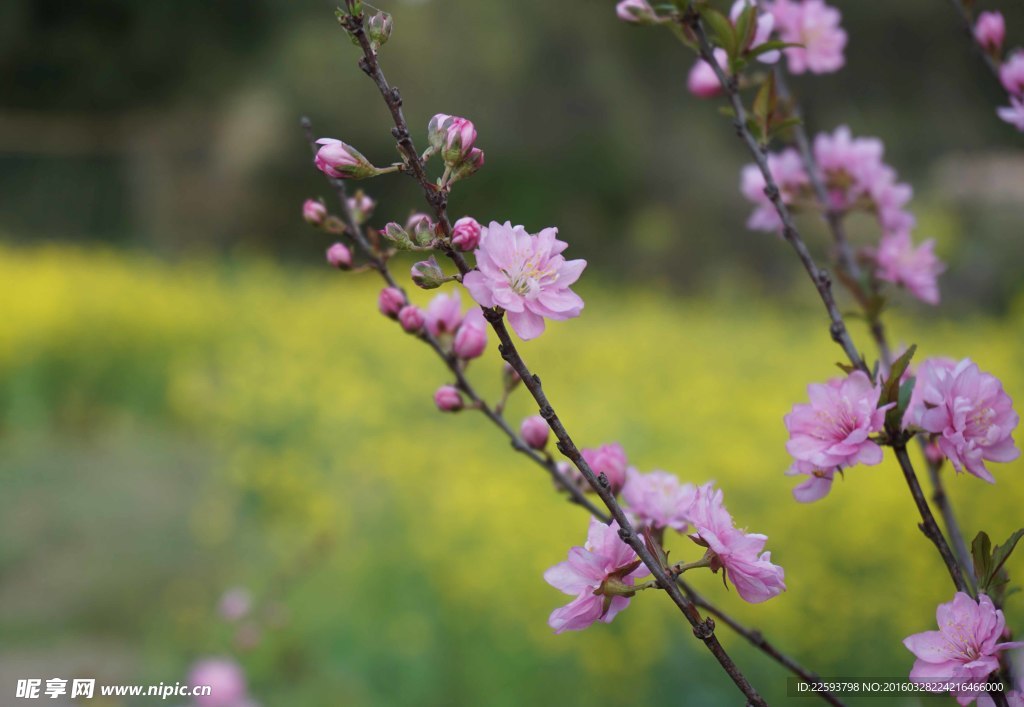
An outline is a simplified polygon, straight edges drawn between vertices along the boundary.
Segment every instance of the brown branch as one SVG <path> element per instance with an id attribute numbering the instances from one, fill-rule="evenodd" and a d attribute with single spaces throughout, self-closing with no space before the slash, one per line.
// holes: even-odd
<path id="1" fill-rule="evenodd" d="M 433 350 L 455 377 L 456 387 L 464 393 L 474 408 L 480 411 L 508 437 L 514 450 L 529 458 L 547 471 L 555 483 L 568 492 L 570 501 L 584 508 L 595 517 L 606 523 L 610 520 L 608 515 L 597 507 L 574 482 L 563 475 L 553 460 L 530 447 L 510 427 L 501 412 L 491 406 L 477 393 L 454 357 L 446 352 L 434 336 L 424 329 L 417 336 Z M 347 230 L 372 268 L 376 270 L 388 285 L 402 292 L 407 305 L 409 300 L 390 272 L 385 259 L 380 256 L 367 239 L 362 229 L 349 208 L 347 190 L 343 180 L 331 178 L 325 175 L 339 198 L 341 214 Z M 301 122 L 309 146 L 315 155 L 316 146 L 310 120 L 304 117 Z"/>
<path id="2" fill-rule="evenodd" d="M 765 638 L 759 630 L 748 628 L 710 602 L 689 585 L 680 577 L 677 582 L 693 603 L 711 613 L 757 648 L 798 677 L 808 683 L 814 684 L 822 682 L 820 676 L 804 668 L 793 659 L 779 650 Z M 822 699 L 835 707 L 845 707 L 844 703 L 833 693 L 828 691 L 823 691 L 816 694 Z"/>
<path id="3" fill-rule="evenodd" d="M 955 554 L 973 594 L 977 594 L 977 580 L 975 576 L 971 556 L 946 492 L 941 476 L 940 464 L 933 462 L 925 456 L 933 489 L 932 501 L 939 510 L 951 542 Z M 921 445 L 922 453 L 927 445 L 923 438 L 919 438 Z"/>
<path id="4" fill-rule="evenodd" d="M 726 94 L 733 111 L 735 128 L 738 135 L 746 144 L 765 181 L 764 192 L 772 203 L 783 224 L 783 237 L 793 248 L 817 290 L 830 319 L 830 333 L 833 340 L 840 345 L 852 365 L 871 376 L 870 370 L 854 345 L 834 298 L 830 274 L 816 264 L 794 222 L 791 213 L 782 200 L 781 192 L 768 165 L 765 152 L 747 126 L 747 114 L 739 94 L 736 78 L 727 76 L 714 57 L 713 50 L 698 15 L 691 7 L 681 17 L 682 23 L 696 35 L 700 55 L 714 71 Z"/>
<path id="5" fill-rule="evenodd" d="M 929 507 L 915 473 L 905 446 L 901 444 L 892 446 L 923 521 L 919 527 L 927 538 L 933 542 L 942 558 L 958 591 L 970 593 L 965 582 L 956 559 L 939 528 Z"/>
<path id="6" fill-rule="evenodd" d="M 486 318 L 499 338 L 501 355 L 518 374 L 538 405 L 540 412 L 557 438 L 559 451 L 573 463 L 605 504 L 614 520 L 618 522 L 620 538 L 630 546 L 690 623 L 696 636 L 701 639 L 751 705 L 762 706 L 767 704 L 746 678 L 716 638 L 714 619 L 702 617 L 696 607 L 682 592 L 674 580 L 647 548 L 616 499 L 605 475 L 597 476 L 583 457 L 544 392 L 539 378 L 532 373 L 519 353 L 506 328 L 502 312 L 482 307 Z M 375 82 L 391 113 L 395 125 L 392 132 L 408 164 L 408 170 L 420 184 L 427 201 L 433 208 L 442 232 L 443 250 L 463 275 L 471 270 L 464 258 L 450 246 L 451 227 L 447 214 L 447 195 L 429 180 L 424 166 L 413 144 L 401 108 L 401 94 L 386 81 L 363 27 L 364 16 L 353 13 L 353 0 L 346 0 L 347 14 L 343 19 L 344 26 L 364 51 L 359 67 Z"/>

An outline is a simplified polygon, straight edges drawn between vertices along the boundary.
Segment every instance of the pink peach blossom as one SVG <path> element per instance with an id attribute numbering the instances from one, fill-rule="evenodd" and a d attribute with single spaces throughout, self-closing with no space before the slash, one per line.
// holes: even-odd
<path id="1" fill-rule="evenodd" d="M 773 205 L 765 193 L 766 182 L 759 168 L 752 163 L 742 169 L 740 190 L 746 198 L 757 206 L 748 219 L 747 227 L 753 230 L 782 232 L 782 223 Z M 772 153 L 767 156 L 769 169 L 780 190 L 780 195 L 784 204 L 791 205 L 809 185 L 809 180 L 799 153 L 793 149 L 788 149 L 778 153 Z"/>
<path id="2" fill-rule="evenodd" d="M 1000 79 L 1007 92 L 1012 96 L 1022 97 L 1024 93 L 1024 51 L 1014 51 L 1004 62 L 1000 68 Z"/>
<path id="3" fill-rule="evenodd" d="M 938 276 L 946 267 L 934 254 L 934 240 L 928 240 L 915 247 L 908 232 L 902 231 L 883 235 L 875 254 L 877 266 L 876 274 L 879 279 L 899 285 L 905 288 L 915 297 L 926 303 L 934 305 L 939 303 Z"/>
<path id="4" fill-rule="evenodd" d="M 645 0 L 622 0 L 616 4 L 616 14 L 619 19 L 626 22 L 650 22 L 656 20 L 656 14 L 650 4 Z"/>
<path id="5" fill-rule="evenodd" d="M 190 670 L 187 681 L 192 687 L 209 686 L 211 690 L 209 695 L 196 695 L 195 700 L 196 707 L 242 707 L 251 704 L 248 698 L 246 680 L 241 667 L 234 661 L 228 658 L 209 658 L 196 662 Z"/>
<path id="6" fill-rule="evenodd" d="M 993 484 L 994 480 L 984 461 L 1009 462 L 1020 456 L 1020 451 L 1015 445 L 1012 434 L 1019 421 L 1010 398 L 997 378 L 980 370 L 969 358 L 954 364 L 948 360 L 926 360 L 920 368 L 908 408 L 903 421 L 905 426 L 918 428 L 935 435 L 939 448 L 959 473 L 964 470 Z"/>
<path id="7" fill-rule="evenodd" d="M 762 12 L 755 0 L 735 0 L 730 11 L 730 19 L 735 26 L 744 10 L 748 7 L 754 7 L 756 18 L 756 27 L 753 35 L 744 50 L 748 51 L 756 49 L 771 39 L 771 35 L 775 25 L 775 17 L 769 12 Z M 761 63 L 775 64 L 781 56 L 779 50 L 771 50 L 759 54 L 757 58 Z"/>
<path id="8" fill-rule="evenodd" d="M 424 326 L 425 318 L 421 309 L 413 305 L 408 305 L 401 308 L 398 314 L 398 319 L 404 331 L 411 333 L 419 333 Z"/>
<path id="9" fill-rule="evenodd" d="M 803 45 L 799 47 L 790 47 L 785 50 L 789 69 L 794 75 L 808 71 L 818 74 L 834 72 L 842 68 L 845 63 L 844 51 L 847 41 L 847 33 L 840 27 L 841 13 L 837 9 L 826 4 L 821 0 L 804 0 L 798 3 L 791 0 L 776 0 L 768 6 L 774 18 L 781 41 Z"/>
<path id="10" fill-rule="evenodd" d="M 322 224 L 328 213 L 325 205 L 320 201 L 312 199 L 307 199 L 303 205 L 303 216 L 304 220 L 312 225 L 318 225 Z"/>
<path id="11" fill-rule="evenodd" d="M 731 580 L 741 598 L 750 603 L 759 603 L 776 596 L 786 589 L 783 568 L 772 563 L 770 553 L 762 551 L 767 540 L 767 536 L 760 534 L 749 534 L 735 528 L 732 517 L 724 507 L 722 490 L 715 490 L 711 482 L 698 488 L 690 513 L 690 519 L 696 529 L 691 537 L 696 543 L 707 548 L 711 558 L 711 569 L 715 572 L 722 569 L 727 580 Z"/>
<path id="12" fill-rule="evenodd" d="M 1014 126 L 1020 131 L 1024 131 L 1024 99 L 1016 96 L 1009 96 L 1010 106 L 997 108 L 997 114 L 1000 119 Z"/>
<path id="13" fill-rule="evenodd" d="M 690 70 L 687 81 L 688 90 L 696 97 L 705 99 L 715 97 L 721 94 L 723 90 L 721 83 L 711 65 L 703 59 L 698 59 Z M 717 48 L 713 50 L 715 59 L 724 72 L 728 75 L 728 53 L 723 49 Z"/>
<path id="14" fill-rule="evenodd" d="M 443 385 L 435 392 L 434 399 L 435 404 L 440 411 L 445 412 L 455 412 L 461 410 L 464 406 L 464 402 L 461 394 L 458 389 L 450 385 Z"/>
<path id="15" fill-rule="evenodd" d="M 452 244 L 462 251 L 468 251 L 473 250 L 478 246 L 482 227 L 476 220 L 469 216 L 465 216 L 457 220 L 452 227 Z"/>
<path id="16" fill-rule="evenodd" d="M 449 336 L 454 334 L 462 321 L 462 314 L 459 290 L 452 290 L 450 294 L 445 293 L 439 294 L 432 299 L 426 311 L 425 320 L 427 329 L 434 337 Z"/>
<path id="17" fill-rule="evenodd" d="M 828 472 L 858 464 L 873 465 L 880 463 L 883 457 L 882 450 L 869 436 L 883 429 L 886 412 L 893 404 L 878 407 L 881 389 L 879 385 L 874 385 L 864 372 L 857 370 L 846 377 L 833 379 L 824 384 L 812 384 L 808 386 L 809 404 L 798 404 L 783 418 L 790 435 L 786 448 L 796 461 L 789 473 L 809 474 L 812 478 L 799 487 L 796 493 L 799 500 L 817 500 L 829 491 L 822 485 L 832 483 L 832 474 Z"/>
<path id="18" fill-rule="evenodd" d="M 579 277 L 586 265 L 585 259 L 566 261 L 561 254 L 568 244 L 556 238 L 557 228 L 547 228 L 532 236 L 521 226 L 512 226 L 510 222 L 499 224 L 493 221 L 481 232 L 480 247 L 475 251 L 477 268 L 464 276 L 463 283 L 475 300 L 484 307 L 500 307 L 507 311 L 509 324 L 522 339 L 529 340 L 539 336 L 545 330 L 545 319 L 563 320 L 580 315 L 584 305 L 583 300 L 569 288 Z"/>
<path id="19" fill-rule="evenodd" d="M 658 470 L 643 475 L 632 467 L 627 470 L 627 479 L 622 491 L 622 497 L 639 524 L 657 529 L 670 528 L 681 533 L 685 532 L 689 526 L 689 516 L 696 494 L 696 487 L 692 484 L 682 484 L 676 475 Z"/>
<path id="20" fill-rule="evenodd" d="M 597 594 L 609 579 L 631 587 L 637 579 L 649 573 L 636 554 L 619 536 L 617 522 L 607 526 L 591 517 L 586 546 L 571 548 L 566 561 L 552 567 L 544 573 L 544 578 L 550 585 L 575 598 L 568 604 L 553 611 L 547 621 L 557 634 L 567 630 L 583 630 L 597 621 L 610 623 L 617 614 L 628 606 L 630 598 L 625 596 Z"/>
<path id="21" fill-rule="evenodd" d="M 1024 646 L 1021 642 L 1000 642 L 1005 628 L 1005 619 L 1002 611 L 996 608 L 988 596 L 982 593 L 977 602 L 964 592 L 957 592 L 953 600 L 938 606 L 936 616 L 939 630 L 915 634 L 904 639 L 903 645 L 917 657 L 909 675 L 910 680 L 916 682 L 929 682 L 938 680 L 973 681 L 984 681 L 990 674 L 999 669 L 999 654 L 1005 650 Z M 979 693 L 967 692 L 956 696 L 961 706 L 972 702 Z"/>
<path id="22" fill-rule="evenodd" d="M 320 146 L 314 160 L 315 166 L 330 177 L 343 179 L 352 178 L 361 178 L 371 176 L 377 171 L 360 152 L 351 146 L 339 140 L 331 138 L 321 138 L 316 141 Z"/>
<path id="23" fill-rule="evenodd" d="M 389 317 L 396 317 L 401 309 L 405 304 L 405 298 L 402 292 L 398 288 L 392 287 L 387 287 L 381 290 L 378 299 L 378 308 L 381 313 Z"/>
<path id="24" fill-rule="evenodd" d="M 535 415 L 526 418 L 522 421 L 520 429 L 520 435 L 525 443 L 530 447 L 537 450 L 541 450 L 546 446 L 549 435 L 550 429 L 544 418 L 539 415 Z"/>
<path id="25" fill-rule="evenodd" d="M 457 358 L 465 361 L 481 356 L 486 349 L 488 338 L 488 325 L 481 310 L 475 306 L 468 311 L 457 329 L 453 343 L 453 351 Z"/>
<path id="26" fill-rule="evenodd" d="M 626 481 L 626 476 L 628 461 L 623 447 L 618 443 L 609 443 L 596 448 L 581 450 L 581 454 L 596 476 L 603 473 L 607 479 L 613 493 L 619 493 Z"/>
<path id="27" fill-rule="evenodd" d="M 326 259 L 331 266 L 341 269 L 347 269 L 351 267 L 352 263 L 352 254 L 348 247 L 338 242 L 331 245 L 326 252 Z"/>

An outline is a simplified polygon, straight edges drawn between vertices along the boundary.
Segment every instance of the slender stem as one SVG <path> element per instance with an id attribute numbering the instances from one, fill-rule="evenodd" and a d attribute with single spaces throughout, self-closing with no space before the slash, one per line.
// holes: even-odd
<path id="1" fill-rule="evenodd" d="M 970 42 L 981 58 L 990 72 L 1001 85 L 1000 70 L 999 65 L 990 53 L 982 46 L 977 41 L 974 34 L 974 28 L 972 16 L 962 0 L 950 0 L 958 14 L 963 28 L 969 38 Z"/>
<path id="2" fill-rule="evenodd" d="M 958 591 L 970 593 L 962 575 L 957 561 L 939 528 L 929 507 L 917 478 L 905 446 L 896 444 L 893 448 L 913 497 L 923 521 L 919 526 L 927 538 L 933 542 L 942 558 Z"/>
<path id="3" fill-rule="evenodd" d="M 746 144 L 765 181 L 765 193 L 773 205 L 783 224 L 783 236 L 796 253 L 816 288 L 830 319 L 830 333 L 834 341 L 841 346 L 852 365 L 870 376 L 871 372 L 853 343 L 833 295 L 830 274 L 816 264 L 794 223 L 791 213 L 782 200 L 780 189 L 768 165 L 765 151 L 747 127 L 747 114 L 739 94 L 736 78 L 727 76 L 714 57 L 713 50 L 698 15 L 689 7 L 682 17 L 682 22 L 691 29 L 698 41 L 700 55 L 714 71 L 724 89 L 734 113 L 734 124 L 738 135 Z"/>
<path id="4" fill-rule="evenodd" d="M 763 636 L 761 632 L 755 629 L 748 628 L 710 602 L 680 578 L 676 581 L 694 604 L 704 609 L 716 617 L 757 648 L 804 681 L 810 683 L 821 683 L 820 675 L 806 669 L 790 657 L 779 650 Z M 822 699 L 835 707 L 844 707 L 844 704 L 834 693 L 827 691 L 815 693 Z"/>
<path id="5" fill-rule="evenodd" d="M 530 447 L 514 432 L 505 419 L 500 408 L 492 407 L 479 396 L 454 357 L 448 354 L 431 333 L 423 329 L 418 335 L 442 360 L 455 377 L 456 385 L 470 401 L 473 407 L 481 412 L 507 436 L 516 451 L 528 457 L 548 472 L 556 484 L 568 492 L 570 501 L 586 509 L 595 517 L 607 523 L 610 517 L 595 505 L 574 482 L 563 475 L 553 460 Z M 393 277 L 384 258 L 380 257 L 368 240 L 349 207 L 346 187 L 343 180 L 326 177 L 335 190 L 339 199 L 342 216 L 346 229 L 372 268 L 376 270 L 388 285 L 405 293 Z M 302 126 L 311 149 L 315 154 L 316 148 L 311 123 L 308 118 L 302 118 Z"/>
<path id="6" fill-rule="evenodd" d="M 674 580 L 650 552 L 616 499 L 606 477 L 596 475 L 584 458 L 545 394 L 540 379 L 531 372 L 513 342 L 505 324 L 503 312 L 482 307 L 486 318 L 499 338 L 501 355 L 518 374 L 538 405 L 540 413 L 556 436 L 559 451 L 574 464 L 603 502 L 618 525 L 620 538 L 630 546 L 690 623 L 695 634 L 715 657 L 750 704 L 760 707 L 767 704 L 747 679 L 717 639 L 714 620 L 702 617 L 695 605 L 683 594 Z M 364 51 L 360 66 L 375 82 L 391 113 L 395 126 L 392 132 L 401 151 L 408 161 L 411 173 L 420 184 L 427 201 L 434 209 L 444 242 L 441 247 L 462 274 L 467 274 L 470 269 L 464 258 L 450 246 L 451 227 L 447 212 L 447 196 L 428 180 L 425 168 L 413 144 L 403 113 L 400 93 L 387 83 L 363 27 L 363 16 L 353 13 L 353 0 L 346 0 L 348 14 L 344 19 L 344 26 Z"/>
<path id="7" fill-rule="evenodd" d="M 939 510 L 943 518 L 943 522 L 960 566 L 973 593 L 977 594 L 977 580 L 975 576 L 969 551 L 945 490 L 941 475 L 941 465 L 926 458 L 929 474 L 933 488 L 932 501 Z M 922 451 L 926 443 L 921 438 Z"/>

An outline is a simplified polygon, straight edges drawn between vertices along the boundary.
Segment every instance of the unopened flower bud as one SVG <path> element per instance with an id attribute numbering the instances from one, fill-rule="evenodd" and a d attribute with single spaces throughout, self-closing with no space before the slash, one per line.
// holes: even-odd
<path id="1" fill-rule="evenodd" d="M 385 227 L 382 234 L 384 238 L 392 243 L 398 250 L 406 250 L 411 249 L 414 245 L 408 234 L 404 228 L 394 222 L 389 222 Z"/>
<path id="2" fill-rule="evenodd" d="M 447 126 L 452 117 L 447 114 L 437 114 L 431 118 L 428 124 L 428 142 L 435 151 L 441 150 L 445 143 L 447 135 Z"/>
<path id="3" fill-rule="evenodd" d="M 549 426 L 542 416 L 536 415 L 524 419 L 521 425 L 520 434 L 527 445 L 536 450 L 542 450 L 547 444 L 549 433 Z"/>
<path id="4" fill-rule="evenodd" d="M 648 24 L 657 21 L 657 15 L 647 0 L 623 0 L 616 5 L 616 12 L 617 16 L 620 20 L 628 22 Z"/>
<path id="5" fill-rule="evenodd" d="M 458 327 L 453 343 L 453 351 L 456 357 L 462 360 L 469 360 L 481 356 L 486 349 L 487 343 L 487 325 L 481 312 L 478 308 L 474 308 L 466 316 Z"/>
<path id="6" fill-rule="evenodd" d="M 505 391 L 511 391 L 522 381 L 519 375 L 511 365 L 506 362 L 503 366 L 502 373 L 503 384 Z"/>
<path id="7" fill-rule="evenodd" d="M 452 174 L 452 181 L 454 182 L 472 175 L 480 169 L 484 164 L 485 160 L 485 156 L 483 151 L 477 148 L 473 148 L 462 162 L 455 167 Z"/>
<path id="8" fill-rule="evenodd" d="M 395 318 L 405 304 L 405 298 L 402 292 L 398 288 L 392 287 L 387 287 L 381 290 L 378 300 L 378 307 L 381 313 L 391 318 Z"/>
<path id="9" fill-rule="evenodd" d="M 446 134 L 442 151 L 442 157 L 448 166 L 454 167 L 466 159 L 473 147 L 477 136 L 475 127 L 471 121 L 461 117 L 453 116 L 446 123 Z"/>
<path id="10" fill-rule="evenodd" d="M 455 412 L 461 410 L 464 406 L 464 402 L 461 393 L 454 386 L 446 385 L 439 388 L 434 395 L 434 401 L 439 410 L 446 412 Z"/>
<path id="11" fill-rule="evenodd" d="M 985 50 L 994 55 L 998 55 L 1002 47 L 1005 36 L 1005 21 L 1001 12 L 985 11 L 980 13 L 974 28 L 974 35 L 976 40 Z"/>
<path id="12" fill-rule="evenodd" d="M 344 269 L 349 269 L 352 264 L 352 258 L 351 251 L 342 243 L 338 242 L 333 244 L 327 249 L 326 256 L 328 263 L 335 268 Z"/>
<path id="13" fill-rule="evenodd" d="M 399 312 L 398 319 L 403 329 L 409 333 L 417 333 L 421 331 L 423 327 L 425 319 L 423 312 L 417 307 L 412 305 L 408 305 L 403 307 Z"/>
<path id="14" fill-rule="evenodd" d="M 377 202 L 362 191 L 358 190 L 355 195 L 347 199 L 347 206 L 353 218 L 358 224 L 362 224 L 366 222 L 372 214 Z"/>
<path id="15" fill-rule="evenodd" d="M 473 217 L 466 216 L 457 220 L 453 226 L 452 231 L 452 244 L 461 251 L 467 251 L 474 250 L 479 243 L 481 232 L 481 226 Z"/>
<path id="16" fill-rule="evenodd" d="M 330 177 L 344 179 L 353 178 L 358 179 L 374 176 L 378 170 L 360 153 L 354 148 L 339 140 L 331 138 L 320 138 L 316 142 L 322 146 L 318 151 L 314 160 L 315 166 Z"/>
<path id="17" fill-rule="evenodd" d="M 435 234 L 435 223 L 428 217 L 422 215 L 422 218 L 410 219 L 410 223 L 413 223 L 412 232 L 412 238 L 416 245 L 423 247 L 429 246 L 433 242 Z"/>
<path id="18" fill-rule="evenodd" d="M 435 289 L 441 286 L 446 280 L 443 272 L 437 262 L 435 257 L 431 256 L 428 260 L 416 262 L 412 267 L 411 274 L 414 283 L 419 287 L 423 289 Z"/>
<path id="19" fill-rule="evenodd" d="M 372 46 L 375 51 L 388 41 L 392 31 L 393 25 L 392 15 L 381 11 L 369 18 L 366 24 L 366 31 Z"/>
<path id="20" fill-rule="evenodd" d="M 325 205 L 320 201 L 312 199 L 307 199 L 303 205 L 303 217 L 306 222 L 315 226 L 322 224 L 327 215 L 327 210 Z"/>

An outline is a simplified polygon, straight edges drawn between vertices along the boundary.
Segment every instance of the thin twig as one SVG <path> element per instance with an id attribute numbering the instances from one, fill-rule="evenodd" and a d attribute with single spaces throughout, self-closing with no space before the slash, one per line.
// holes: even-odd
<path id="1" fill-rule="evenodd" d="M 568 492 L 570 501 L 579 505 L 603 522 L 609 522 L 609 516 L 595 505 L 572 480 L 565 477 L 551 458 L 543 455 L 526 444 L 510 427 L 501 412 L 491 406 L 477 393 L 454 357 L 447 353 L 434 336 L 424 329 L 416 336 L 429 345 L 455 377 L 456 385 L 472 403 L 472 407 L 480 411 L 508 437 L 514 450 L 528 457 L 548 472 L 556 484 Z M 380 257 L 369 242 L 349 206 L 346 186 L 343 180 L 327 177 L 328 181 L 335 190 L 339 199 L 342 218 L 348 232 L 373 269 L 377 271 L 387 284 L 403 293 L 405 304 L 409 303 L 404 291 L 394 279 L 384 259 Z M 310 119 L 303 117 L 302 126 L 311 149 L 315 154 L 316 148 Z"/>
<path id="2" fill-rule="evenodd" d="M 556 436 L 558 450 L 573 463 L 604 503 L 618 525 L 620 538 L 630 546 L 690 623 L 696 636 L 701 639 L 751 705 L 762 706 L 767 704 L 747 679 L 716 638 L 714 619 L 702 617 L 695 605 L 684 595 L 673 579 L 650 552 L 619 504 L 605 476 L 597 476 L 583 457 L 544 392 L 539 378 L 532 373 L 519 353 L 506 327 L 502 312 L 482 307 L 486 318 L 499 338 L 501 355 L 517 373 L 539 407 L 540 413 Z M 349 12 L 344 19 L 345 27 L 364 51 L 360 67 L 375 82 L 391 113 L 395 126 L 392 132 L 409 166 L 409 171 L 420 184 L 426 199 L 433 208 L 442 233 L 443 250 L 463 275 L 471 270 L 464 258 L 450 246 L 451 228 L 447 213 L 447 195 L 430 182 L 419 154 L 414 147 L 402 110 L 401 94 L 386 81 L 363 27 L 363 16 L 353 13 L 353 0 L 345 0 Z"/>
<path id="3" fill-rule="evenodd" d="M 940 464 L 934 462 L 926 457 L 929 475 L 933 488 L 932 501 L 939 510 L 960 566 L 972 591 L 976 596 L 978 587 L 969 551 L 946 492 L 942 481 Z M 921 442 L 923 452 L 926 444 L 922 437 Z"/>
<path id="4" fill-rule="evenodd" d="M 915 473 L 905 446 L 896 444 L 893 448 L 923 522 L 919 527 L 928 539 L 934 543 L 942 558 L 958 591 L 969 593 L 957 561 L 939 528 L 929 507 Z"/>

